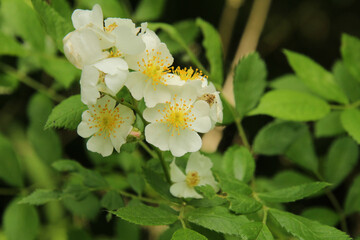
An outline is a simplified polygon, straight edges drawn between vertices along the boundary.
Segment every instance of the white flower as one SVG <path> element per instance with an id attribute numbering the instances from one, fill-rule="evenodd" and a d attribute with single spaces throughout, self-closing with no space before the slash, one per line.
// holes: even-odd
<path id="1" fill-rule="evenodd" d="M 100 97 L 100 92 L 106 93 L 115 96 L 117 93 L 123 86 L 128 74 L 128 67 L 126 62 L 121 58 L 107 58 L 96 63 L 92 65 L 85 66 L 83 69 L 80 81 L 81 87 L 81 98 L 83 103 L 87 104 L 95 104 L 97 99 Z"/>
<path id="2" fill-rule="evenodd" d="M 211 121 L 209 115 L 209 106 L 205 101 L 201 100 L 196 101 L 197 96 L 194 88 L 190 86 L 185 86 L 183 87 L 179 87 L 174 91 L 173 96 L 169 102 L 157 104 L 154 108 L 148 108 L 144 110 L 143 117 L 151 123 L 145 127 L 145 133 L 146 141 L 161 149 L 163 151 L 170 150 L 173 156 L 181 156 L 188 152 L 193 152 L 197 151 L 201 148 L 202 142 L 200 137 L 197 132 L 205 133 L 211 129 Z"/>
<path id="3" fill-rule="evenodd" d="M 167 85 L 176 85 L 180 86 L 185 84 L 177 75 L 171 74 L 169 68 L 173 62 L 173 58 L 165 44 L 160 42 L 160 40 L 153 31 L 149 30 L 140 35 L 146 46 L 146 50 L 140 54 L 131 56 L 125 56 L 125 60 L 128 62 L 129 68 L 135 70 L 135 72 L 131 72 L 125 84 L 135 99 L 139 100 L 143 98 L 147 107 L 153 107 L 158 103 L 163 103 L 170 100 L 171 96 Z"/>
<path id="4" fill-rule="evenodd" d="M 213 128 L 217 122 L 222 124 L 223 118 L 223 106 L 220 97 L 219 93 L 216 89 L 214 85 L 210 82 L 207 86 L 201 88 L 200 93 L 200 97 L 199 95 L 198 99 L 206 101 L 209 104 L 210 108 L 210 116 Z"/>
<path id="5" fill-rule="evenodd" d="M 98 100 L 96 104 L 88 106 L 89 110 L 85 111 L 82 115 L 82 121 L 78 126 L 77 131 L 80 136 L 84 138 L 92 137 L 87 141 L 87 148 L 91 151 L 99 153 L 104 157 L 112 154 L 114 147 L 117 152 L 120 152 L 120 147 L 126 142 L 126 138 L 132 129 L 132 125 L 135 119 L 133 111 L 129 108 L 120 104 L 115 107 L 116 102 L 110 96 L 106 96 Z"/>
<path id="6" fill-rule="evenodd" d="M 211 169 L 213 165 L 210 159 L 202 155 L 198 152 L 191 154 L 188 161 L 185 171 L 186 175 L 179 169 L 175 163 L 175 159 L 170 165 L 170 171 L 171 179 L 174 183 L 170 188 L 170 193 L 176 197 L 191 198 L 202 198 L 202 196 L 193 188 L 197 186 L 208 185 L 213 187 L 216 192 L 219 190 L 217 183 L 214 178 L 212 174 Z"/>

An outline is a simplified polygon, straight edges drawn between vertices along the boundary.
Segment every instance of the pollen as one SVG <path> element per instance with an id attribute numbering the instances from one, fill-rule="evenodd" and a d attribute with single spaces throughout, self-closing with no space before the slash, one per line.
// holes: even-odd
<path id="1" fill-rule="evenodd" d="M 104 27 L 104 30 L 107 32 L 111 32 L 118 26 L 115 22 L 111 24 L 106 27 Z"/>
<path id="2" fill-rule="evenodd" d="M 198 79 L 200 78 L 203 82 L 203 78 L 201 77 L 207 78 L 207 76 L 203 74 L 201 70 L 195 69 L 195 70 L 191 67 L 187 69 L 186 67 L 182 69 L 179 67 L 178 66 L 175 70 L 174 67 L 171 67 L 171 72 L 174 74 L 179 76 L 181 80 L 185 81 L 189 81 Z"/>
<path id="3" fill-rule="evenodd" d="M 186 184 L 190 187 L 194 187 L 198 185 L 200 181 L 200 179 L 199 175 L 197 171 L 189 171 L 186 176 Z"/>

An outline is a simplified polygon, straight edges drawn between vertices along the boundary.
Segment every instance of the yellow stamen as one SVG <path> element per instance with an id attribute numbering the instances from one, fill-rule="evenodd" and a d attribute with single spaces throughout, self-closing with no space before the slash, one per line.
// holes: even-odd
<path id="1" fill-rule="evenodd" d="M 187 173 L 186 178 L 186 182 L 189 187 L 194 187 L 198 185 L 200 181 L 200 176 L 199 178 L 198 172 L 194 171 L 191 171 Z"/>

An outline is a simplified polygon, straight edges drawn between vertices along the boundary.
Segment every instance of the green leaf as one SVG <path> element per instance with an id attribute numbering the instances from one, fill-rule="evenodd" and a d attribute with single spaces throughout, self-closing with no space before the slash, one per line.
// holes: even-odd
<path id="1" fill-rule="evenodd" d="M 348 109 L 344 111 L 343 111 L 341 115 L 341 122 L 344 128 L 350 136 L 354 138 L 355 141 L 359 144 L 360 144 L 360 130 L 359 126 L 360 118 L 360 111 L 357 109 Z"/>
<path id="2" fill-rule="evenodd" d="M 73 28 L 70 23 L 70 21 L 65 21 L 65 19 L 57 12 L 43 0 L 31 0 L 35 9 L 37 12 L 42 21 L 43 25 L 44 25 L 47 32 L 52 38 L 55 42 L 59 50 L 63 51 L 63 44 L 62 40 L 69 32 L 73 30 Z"/>
<path id="3" fill-rule="evenodd" d="M 19 85 L 19 81 L 14 75 L 4 74 L 0 74 L 0 94 L 11 94 L 16 90 Z"/>
<path id="4" fill-rule="evenodd" d="M 37 212 L 34 206 L 19 204 L 15 200 L 7 207 L 3 216 L 3 228 L 7 239 L 12 240 L 31 240 L 35 239 L 38 233 L 39 229 L 39 217 Z"/>
<path id="5" fill-rule="evenodd" d="M 209 62 L 210 66 L 210 74 L 209 79 L 217 85 L 221 86 L 223 82 L 223 65 L 222 46 L 221 39 L 216 29 L 209 23 L 200 18 L 196 18 L 196 23 L 200 28 L 204 36 L 203 45 L 206 51 L 206 57 Z"/>
<path id="6" fill-rule="evenodd" d="M 226 194 L 231 194 L 235 195 L 239 194 L 250 195 L 252 192 L 251 188 L 246 184 L 232 177 L 226 176 L 227 175 L 224 176 L 220 174 L 216 174 L 216 175 L 219 179 L 220 185 L 220 189 L 221 187 L 222 191 L 228 193 Z"/>
<path id="7" fill-rule="evenodd" d="M 50 4 L 52 7 L 54 9 L 65 19 L 71 20 L 72 10 L 67 0 L 52 0 L 50 3 Z"/>
<path id="8" fill-rule="evenodd" d="M 20 56 L 24 56 L 25 54 L 25 50 L 22 45 L 18 42 L 12 37 L 6 35 L 2 32 L 0 32 L 0 42 L 2 43 L 0 46 L 0 55 Z"/>
<path id="9" fill-rule="evenodd" d="M 234 215 L 229 212 L 226 208 L 222 207 L 215 207 L 211 208 L 198 208 L 191 211 L 187 214 L 187 218 L 189 222 L 193 223 L 208 229 L 226 234 L 228 234 L 240 236 L 246 239 L 250 239 L 254 238 L 261 229 L 261 223 L 254 222 L 250 222 L 245 216 L 241 215 Z"/>
<path id="10" fill-rule="evenodd" d="M 22 175 L 19 162 L 14 151 L 13 147 L 11 143 L 6 137 L 1 134 L 0 135 L 0 178 L 6 182 L 7 183 L 13 186 L 19 187 L 23 186 L 23 182 Z"/>
<path id="11" fill-rule="evenodd" d="M 358 159 L 359 153 L 358 145 L 349 137 L 342 137 L 335 140 L 330 147 L 328 154 L 327 153 L 326 160 L 324 166 L 324 177 L 326 181 L 333 184 L 333 188 L 334 187 L 341 183 L 353 169 L 356 164 Z"/>
<path id="12" fill-rule="evenodd" d="M 101 201 L 101 206 L 109 210 L 113 210 L 117 209 L 121 207 L 124 207 L 124 203 L 123 200 L 120 195 L 116 192 L 111 190 L 112 191 L 108 191 L 104 196 Z"/>
<path id="13" fill-rule="evenodd" d="M 336 226 L 339 221 L 339 217 L 337 213 L 331 209 L 324 207 L 311 207 L 313 208 L 309 208 L 302 212 L 302 216 L 312 220 L 318 221 L 319 223 L 331 226 Z"/>
<path id="14" fill-rule="evenodd" d="M 360 81 L 360 40 L 357 38 L 343 33 L 341 41 L 342 42 L 341 47 L 341 52 L 344 63 L 345 66 L 352 75 L 359 81 Z"/>
<path id="15" fill-rule="evenodd" d="M 323 225 L 315 221 L 309 220 L 305 218 L 286 212 L 274 209 L 270 209 L 269 212 L 284 229 L 288 232 L 301 240 L 350 240 L 349 236 L 337 229 L 329 226 Z"/>
<path id="16" fill-rule="evenodd" d="M 101 7 L 105 18 L 106 17 L 111 17 L 130 18 L 131 16 L 126 2 L 124 1 L 110 0 L 79 0 L 79 3 L 80 1 L 82 7 L 85 8 L 91 9 L 95 4 L 99 4 Z"/>
<path id="17" fill-rule="evenodd" d="M 223 168 L 224 172 L 230 176 L 232 176 L 239 180 L 246 182 L 250 181 L 253 176 L 255 168 L 255 162 L 253 158 L 251 153 L 244 147 L 234 146 L 230 148 L 226 151 L 226 152 L 223 159 Z"/>
<path id="18" fill-rule="evenodd" d="M 326 115 L 326 116 L 315 123 L 315 136 L 318 137 L 330 137 L 338 135 L 344 132 L 345 132 L 340 120 L 340 116 L 342 112 L 343 111 L 333 111 Z"/>
<path id="19" fill-rule="evenodd" d="M 145 188 L 145 182 L 143 176 L 139 175 L 141 174 L 133 173 L 129 173 L 127 177 L 128 182 L 130 185 L 135 191 L 139 196 L 144 190 Z"/>
<path id="20" fill-rule="evenodd" d="M 309 177 L 298 172 L 293 170 L 284 170 L 275 175 L 273 179 L 272 180 L 273 185 L 278 189 L 291 187 L 294 186 L 314 182 L 314 180 Z"/>
<path id="21" fill-rule="evenodd" d="M 269 202 L 281 203 L 284 202 L 291 202 L 305 198 L 314 194 L 318 192 L 331 184 L 324 182 L 314 182 L 312 183 L 304 184 L 287 188 L 286 188 L 265 193 L 258 193 L 258 197 L 264 201 Z"/>
<path id="22" fill-rule="evenodd" d="M 241 118 L 242 117 L 256 106 L 265 89 L 266 85 L 266 79 L 267 73 L 266 66 L 264 62 L 257 53 L 252 53 L 240 60 L 238 64 L 235 69 L 234 80 L 234 92 L 236 109 Z"/>
<path id="23" fill-rule="evenodd" d="M 84 111 L 87 110 L 87 106 L 82 103 L 80 95 L 75 95 L 66 99 L 56 106 L 52 111 L 45 125 L 45 129 L 50 128 L 64 128 L 72 130 L 76 129 L 76 128 L 81 121 L 81 116 Z"/>
<path id="24" fill-rule="evenodd" d="M 163 12 L 165 6 L 166 0 L 141 0 L 134 14 L 134 18 L 135 18 L 137 22 L 148 21 L 152 21 L 156 20 L 160 18 Z"/>
<path id="25" fill-rule="evenodd" d="M 311 93 L 304 83 L 295 75 L 293 74 L 285 74 L 269 82 L 269 86 L 274 89 L 284 89 L 291 90 L 308 93 Z"/>
<path id="26" fill-rule="evenodd" d="M 103 189 L 107 187 L 108 185 L 107 181 L 103 178 L 101 174 L 94 170 L 82 169 L 80 169 L 80 173 L 83 177 L 83 184 L 88 187 L 94 189 Z"/>
<path id="27" fill-rule="evenodd" d="M 304 127 L 305 128 L 302 128 L 297 137 L 294 141 L 289 147 L 285 153 L 286 156 L 293 162 L 307 170 L 309 170 L 315 173 L 318 171 L 318 163 L 319 161 L 315 151 L 315 149 L 312 137 L 310 132 L 308 128 Z"/>
<path id="28" fill-rule="evenodd" d="M 253 145 L 253 149 L 255 153 L 267 155 L 274 155 L 283 154 L 299 135 L 300 131 L 304 128 L 304 125 L 300 123 L 294 122 L 279 121 L 275 121 L 268 124 L 259 131 L 255 138 Z"/>
<path id="29" fill-rule="evenodd" d="M 141 231 L 142 229 L 138 225 L 127 222 L 120 218 L 117 218 L 116 221 L 116 230 L 115 228 L 116 234 L 117 239 L 141 240 Z"/>
<path id="30" fill-rule="evenodd" d="M 335 101 L 339 103 L 347 104 L 348 100 L 344 92 L 340 87 L 335 81 L 333 75 L 326 70 L 321 66 L 308 57 L 304 55 L 294 52 L 285 49 L 285 54 L 290 65 L 292 67 L 296 74 L 304 83 L 310 90 L 329 101 Z"/>
<path id="31" fill-rule="evenodd" d="M 352 103 L 360 99 L 360 81 L 357 81 L 349 72 L 346 68 L 343 62 L 337 61 L 339 62 L 336 62 L 333 68 L 333 73 L 336 81 L 342 88 Z"/>
<path id="32" fill-rule="evenodd" d="M 358 175 L 353 181 L 352 185 L 350 187 L 345 200 L 345 208 L 344 208 L 346 215 L 349 215 L 355 212 L 360 212 L 360 175 Z"/>
<path id="33" fill-rule="evenodd" d="M 60 192 L 47 189 L 36 189 L 35 191 L 28 196 L 24 198 L 20 201 L 17 203 L 22 204 L 41 205 L 47 203 L 51 201 L 59 200 L 61 198 L 61 194 Z"/>
<path id="34" fill-rule="evenodd" d="M 63 57 L 43 56 L 41 58 L 41 64 L 45 71 L 51 76 L 59 83 L 66 88 L 69 88 L 76 78 L 80 75 L 80 71 L 71 64 L 68 60 Z"/>
<path id="35" fill-rule="evenodd" d="M 11 30 L 13 34 L 19 36 L 25 40 L 25 42 L 29 42 L 33 49 L 38 52 L 45 49 L 45 34 L 43 30 L 40 22 L 34 10 L 26 1 L 22 0 L 1 0 L 1 15 L 3 20 L 3 24 L 7 26 Z"/>
<path id="36" fill-rule="evenodd" d="M 268 228 L 266 224 L 262 224 L 262 226 L 261 230 L 258 235 L 254 240 L 274 240 L 274 238 L 272 234 Z"/>
<path id="37" fill-rule="evenodd" d="M 88 219 L 94 219 L 98 213 L 100 209 L 100 203 L 98 199 L 94 194 L 90 193 L 86 196 L 86 197 L 80 200 L 77 200 L 72 197 L 64 197 L 63 202 L 65 207 L 73 214 L 80 217 Z"/>
<path id="38" fill-rule="evenodd" d="M 71 160 L 61 160 L 54 162 L 52 165 L 57 171 L 62 172 L 74 172 L 79 171 L 82 167 L 78 162 Z"/>
<path id="39" fill-rule="evenodd" d="M 180 199 L 176 198 L 173 196 L 171 194 L 169 190 L 170 189 L 170 185 L 169 183 L 165 181 L 163 176 L 148 168 L 144 168 L 143 171 L 145 178 L 147 182 L 159 195 L 168 200 L 176 202 L 180 202 Z"/>
<path id="40" fill-rule="evenodd" d="M 320 119 L 330 112 L 330 106 L 326 102 L 321 99 L 311 95 L 304 93 L 291 90 L 274 90 L 267 93 L 260 99 L 260 103 L 257 108 L 256 108 L 249 113 L 249 115 L 265 114 L 277 118 L 294 121 L 311 121 Z"/>
<path id="41" fill-rule="evenodd" d="M 200 33 L 200 31 L 196 24 L 194 20 L 190 19 L 189 20 L 185 20 L 174 23 L 173 26 L 178 32 L 186 32 L 186 34 L 182 35 L 184 41 L 188 46 L 192 44 Z M 168 33 L 167 33 L 163 31 L 158 34 L 158 35 L 162 42 L 166 43 L 166 45 L 171 53 L 174 55 L 179 53 L 184 50 L 180 44 L 170 37 Z"/>
<path id="42" fill-rule="evenodd" d="M 226 199 L 223 198 L 217 195 L 213 187 L 209 185 L 201 185 L 203 186 L 199 186 L 195 187 L 195 190 L 205 198 L 199 199 L 192 199 L 192 200 L 187 203 L 195 207 L 212 207 L 222 205 L 226 203 L 227 202 Z"/>
<path id="43" fill-rule="evenodd" d="M 255 212 L 262 208 L 262 204 L 257 201 L 253 198 L 243 194 L 234 194 L 230 193 L 229 195 L 228 193 L 227 199 L 230 203 L 229 209 L 237 214 L 247 214 Z"/>
<path id="44" fill-rule="evenodd" d="M 180 229 L 175 232 L 172 237 L 171 240 L 203 240 L 207 240 L 207 238 L 199 233 L 190 229 L 186 228 L 187 229 Z"/>
<path id="45" fill-rule="evenodd" d="M 49 98 L 44 95 L 40 94 L 34 94 L 30 100 L 28 107 L 28 114 L 30 122 L 30 126 L 27 130 L 27 135 L 38 156 L 46 163 L 50 164 L 55 161 L 60 159 L 62 154 L 61 143 L 60 139 L 56 132 L 52 129 L 44 130 L 44 126 L 51 111 L 53 107 L 53 103 Z"/>
<path id="46" fill-rule="evenodd" d="M 159 208 L 147 206 L 143 204 L 133 206 L 128 206 L 123 208 L 117 209 L 119 210 L 112 212 L 117 216 L 129 222 L 141 225 L 168 225 L 173 223 L 178 220 L 178 216 L 166 211 Z"/>

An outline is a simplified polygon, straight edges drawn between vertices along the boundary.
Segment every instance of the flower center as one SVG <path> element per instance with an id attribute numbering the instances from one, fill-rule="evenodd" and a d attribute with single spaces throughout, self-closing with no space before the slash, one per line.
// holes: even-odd
<path id="1" fill-rule="evenodd" d="M 198 185 L 200 181 L 200 176 L 199 178 L 198 172 L 195 171 L 191 171 L 187 173 L 186 178 L 186 184 L 190 187 L 194 187 Z"/>
<path id="2" fill-rule="evenodd" d="M 171 131 L 171 136 L 174 136 L 174 132 L 177 132 L 178 135 L 180 135 L 180 131 L 190 127 L 191 129 L 192 124 L 196 119 L 196 118 L 192 112 L 193 105 L 187 104 L 181 97 L 178 102 L 176 97 L 176 95 L 173 99 L 173 102 L 166 102 L 163 110 L 157 110 L 162 114 L 163 118 L 159 122 L 163 123 L 167 124 L 168 130 L 170 133 Z M 191 102 L 191 99 L 189 99 L 189 102 Z M 158 123 L 159 121 L 160 120 L 156 120 Z"/>
<path id="3" fill-rule="evenodd" d="M 165 61 L 168 57 L 165 58 L 165 59 L 161 57 L 161 52 L 157 52 L 156 53 L 154 49 L 150 50 L 152 51 L 146 50 L 146 57 L 141 60 L 141 62 L 137 62 L 138 66 L 142 69 L 142 73 L 146 75 L 149 78 L 145 81 L 149 80 L 152 80 L 152 85 L 158 85 L 159 83 L 166 86 L 166 79 L 163 78 L 164 75 L 170 72 L 169 68 L 165 65 Z"/>
<path id="4" fill-rule="evenodd" d="M 107 32 L 111 32 L 118 26 L 115 22 L 111 24 L 106 27 L 104 27 L 104 30 Z"/>
<path id="5" fill-rule="evenodd" d="M 208 103 L 210 107 L 216 102 L 216 101 L 215 97 L 216 98 L 214 94 L 203 94 L 202 96 L 197 99 L 202 100 L 203 100 L 207 102 Z"/>
<path id="6" fill-rule="evenodd" d="M 181 80 L 186 81 L 199 79 L 197 78 L 202 77 L 207 78 L 207 76 L 205 75 L 203 75 L 202 71 L 197 69 L 193 70 L 191 66 L 188 70 L 186 67 L 183 69 L 182 69 L 179 67 L 178 66 L 175 70 L 174 67 L 171 67 L 171 72 L 174 74 L 179 76 Z M 203 78 L 200 79 L 203 81 Z"/>

